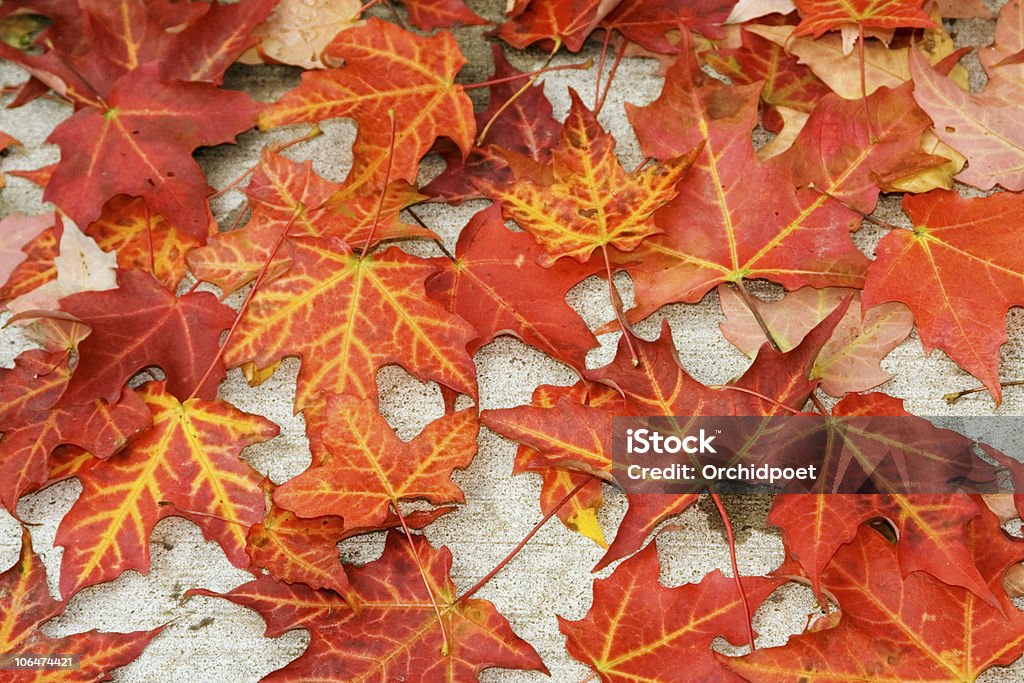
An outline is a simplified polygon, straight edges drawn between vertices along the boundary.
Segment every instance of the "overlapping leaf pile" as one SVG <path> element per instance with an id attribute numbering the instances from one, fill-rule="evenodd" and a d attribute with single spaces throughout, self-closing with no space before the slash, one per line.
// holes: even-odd
<path id="1" fill-rule="evenodd" d="M 417 532 L 465 500 L 450 476 L 473 460 L 481 425 L 520 443 L 514 471 L 541 474 L 540 508 L 608 550 L 595 570 L 624 559 L 607 578 L 595 580 L 593 606 L 581 621 L 558 620 L 570 654 L 606 681 L 969 680 L 1024 653 L 1024 618 L 1010 601 L 1002 577 L 1024 558 L 1024 544 L 1005 534 L 986 502 L 1010 517 L 1008 502 L 957 494 L 778 496 L 767 521 L 781 530 L 789 560 L 772 576 L 729 580 L 716 571 L 692 586 L 663 587 L 652 534 L 659 523 L 693 505 L 697 495 L 632 495 L 619 528 L 603 529 L 596 515 L 612 476 L 609 433 L 614 415 L 775 415 L 822 407 L 819 390 L 837 399 L 832 415 L 908 415 L 900 400 L 872 390 L 890 379 L 879 362 L 916 328 L 926 351 L 939 348 L 1001 400 L 999 356 L 1008 308 L 1024 304 L 1024 135 L 1019 124 L 1024 84 L 1021 0 L 1002 8 L 994 45 L 979 51 L 988 85 L 972 93 L 941 16 L 979 16 L 985 9 L 970 3 L 703 0 L 698 2 L 515 0 L 495 31 L 495 78 L 488 107 L 479 113 L 456 78 L 466 61 L 448 28 L 484 22 L 457 0 L 402 0 L 415 31 L 362 13 L 360 3 L 247 0 L 235 3 L 152 0 L 8 0 L 0 6 L 1 54 L 29 72 L 11 107 L 44 95 L 69 100 L 74 110 L 49 136 L 61 151 L 59 164 L 19 174 L 42 186 L 55 212 L 0 221 L 0 300 L 38 344 L 0 374 L 0 504 L 14 515 L 19 497 L 74 476 L 83 490 L 58 529 L 63 599 L 131 569 L 148 572 L 150 532 L 167 515 L 189 518 L 253 579 L 223 596 L 260 612 L 270 637 L 298 627 L 311 632 L 309 648 L 269 680 L 473 680 L 487 666 L 547 671 L 536 652 L 474 587 L 460 594 L 449 576 L 452 556 Z M 354 162 L 332 183 L 271 145 L 247 178 L 245 224 L 219 230 L 209 206 L 213 191 L 191 153 L 255 127 L 265 130 L 340 118 L 355 122 Z M 26 533 L 20 563 L 0 577 L 2 652 L 83 653 L 80 680 L 92 680 L 133 659 L 159 631 L 47 639 L 36 628 L 63 608 L 50 598 Z M 257 386 L 289 355 L 300 359 L 294 409 L 303 413 L 313 463 L 306 472 L 276 486 L 239 457 L 246 447 L 275 438 L 279 426 L 217 397 L 227 370 L 238 368 Z M 716 287 L 726 316 L 722 334 L 753 359 L 746 373 L 725 386 L 704 386 L 681 367 L 669 324 L 653 342 L 637 337 L 630 326 L 670 303 L 697 303 Z M 501 410 L 454 409 L 479 402 L 474 353 L 499 335 L 512 335 L 575 370 L 577 385 L 538 387 L 531 405 Z M 514 70 L 496 44 L 578 52 L 589 39 L 617 52 L 593 105 L 574 91 L 566 121 L 557 121 L 542 88 Z M 750 629 L 750 611 L 789 580 L 804 581 L 839 606 L 784 645 L 729 658 L 711 648 L 718 636 L 740 645 Z M 625 170 L 598 118 L 617 65 L 626 52 L 662 61 L 666 81 L 657 101 L 625 109 L 648 161 Z M 441 386 L 449 410 L 406 444 L 378 412 L 377 372 L 389 364 Z M 425 201 L 456 203 L 481 197 L 493 201 L 464 227 L 451 255 L 411 256 L 396 240 L 441 241 L 405 209 Z M 606 278 L 615 320 L 596 332 L 621 332 L 617 357 L 603 368 L 586 365 L 597 338 L 565 299 L 570 288 L 595 275 Z M 300 85 L 269 104 L 221 86 L 226 68 L 236 61 L 291 63 L 305 68 Z M 889 225 L 873 254 L 864 254 L 851 237 L 884 193 L 902 192 L 908 227 Z M 364 566 L 343 566 L 335 546 L 346 537 L 390 529 L 381 558 Z M 446 160 L 444 173 L 418 188 L 420 160 L 431 152 Z M 756 279 L 789 291 L 779 302 L 761 303 L 744 284 Z M 626 311 L 612 273 L 631 278 L 636 302 Z M 752 143 L 758 122 L 776 137 L 760 149 Z M 46 680 L 45 672 L 2 673 L 3 680 Z M 246 289 L 238 312 L 217 299 Z M 906 442 L 900 455 L 927 458 L 927 449 Z"/>

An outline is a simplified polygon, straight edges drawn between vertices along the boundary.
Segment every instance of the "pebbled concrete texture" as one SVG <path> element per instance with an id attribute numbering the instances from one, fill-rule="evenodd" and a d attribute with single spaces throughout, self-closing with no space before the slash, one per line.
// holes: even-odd
<path id="1" fill-rule="evenodd" d="M 158 524 L 151 539 L 152 569 L 146 576 L 130 571 L 111 583 L 83 590 L 69 602 L 65 614 L 42 627 L 53 636 L 90 630 L 128 631 L 169 625 L 136 662 L 114 673 L 117 681 L 254 681 L 301 654 L 309 640 L 305 631 L 294 631 L 275 639 L 262 638 L 264 624 L 256 613 L 218 599 L 181 597 L 191 586 L 226 591 L 250 578 L 230 565 L 216 544 L 206 542 L 193 524 L 173 517 Z M 558 682 L 585 680 L 590 671 L 567 655 L 554 617 L 582 618 L 591 602 L 592 567 L 603 553 L 595 544 L 552 520 L 478 595 L 494 602 L 519 634 L 534 645 Z M 482 429 L 479 453 L 471 466 L 453 477 L 466 494 L 467 504 L 425 530 L 433 546 L 447 545 L 454 553 L 453 578 L 459 589 L 467 589 L 499 562 L 540 517 L 537 501 L 539 478 L 533 475 L 510 476 L 515 445 Z M 221 389 L 221 396 L 243 410 L 264 415 L 281 426 L 280 437 L 247 450 L 243 457 L 278 483 L 300 472 L 309 462 L 301 417 L 291 414 L 298 361 L 289 358 L 269 381 L 253 390 L 233 371 Z M 992 414 L 992 401 L 982 393 L 948 407 L 942 395 L 978 384 L 940 352 L 925 356 L 915 333 L 882 363 L 895 377 L 882 389 L 906 400 L 908 409 L 920 415 Z M 664 317 L 670 320 L 683 365 L 702 383 L 723 383 L 741 373 L 748 361 L 723 338 L 717 328 L 722 316 L 713 292 L 697 306 L 670 305 L 638 326 L 640 335 L 654 339 Z M 534 388 L 542 383 L 571 384 L 573 372 L 512 338 L 502 337 L 477 352 L 481 409 L 527 404 Z M 665 586 L 697 581 L 715 567 L 731 574 L 723 529 L 714 508 L 707 499 L 665 525 L 658 537 Z M 623 59 L 600 120 L 618 141 L 617 151 L 625 168 L 634 168 L 643 159 L 623 111 L 623 102 L 646 103 L 658 96 L 662 81 L 653 60 Z M 71 112 L 66 105 L 40 99 L 19 110 L 0 109 L 0 128 L 26 143 L 3 161 L 3 170 L 36 168 L 59 159 L 58 149 L 42 143 L 54 126 Z M 403 439 L 409 439 L 443 411 L 437 386 L 421 383 L 396 366 L 378 373 L 382 412 Z M 775 568 L 784 557 L 780 537 L 763 523 L 770 501 L 764 496 L 730 496 L 725 500 L 739 537 L 738 562 L 743 574 L 760 574 Z M 77 482 L 66 482 L 24 498 L 17 509 L 47 567 L 54 595 L 62 550 L 52 546 L 57 525 L 81 491 Z M 818 610 L 808 590 L 792 585 L 780 589 L 755 615 L 759 646 L 780 645 Z M 299 127 L 263 134 L 248 132 L 235 145 L 200 151 L 199 158 L 214 187 L 222 187 L 255 162 L 264 143 L 295 138 L 305 130 Z M 293 159 L 311 159 L 320 174 L 339 180 L 349 168 L 355 128 L 348 120 L 324 123 L 324 136 L 288 150 Z M 298 82 L 297 70 L 284 67 L 234 67 L 227 86 L 244 90 L 265 101 L 276 97 Z M 452 251 L 461 226 L 486 203 L 481 201 L 454 208 L 428 204 L 416 210 Z M 605 282 L 592 277 L 570 292 L 569 301 L 593 328 L 612 318 Z M 575 87 L 590 102 L 596 70 L 554 72 L 542 80 L 559 118 L 568 111 L 568 87 Z M 470 63 L 459 79 L 468 83 L 486 79 L 490 71 L 490 47 L 480 28 L 456 31 Z M 1002 348 L 1002 377 L 1024 377 L 1024 313 L 1015 308 L 1008 316 L 1009 342 Z M 0 214 L 42 211 L 40 191 L 25 181 L 12 177 L 0 195 Z M 340 558 L 347 562 L 366 562 L 379 556 L 384 534 L 371 534 L 341 543 Z M 0 513 L 0 570 L 12 566 L 17 556 L 20 530 L 12 517 Z M 992 22 L 974 20 L 955 24 L 959 44 L 984 45 L 992 40 Z M 31 345 L 14 327 L 0 331 L 0 364 L 8 368 L 17 354 Z M 624 496 L 606 485 L 601 524 L 611 534 L 625 510 Z M 232 191 L 214 201 L 214 212 L 223 225 L 229 225 L 242 204 L 241 193 Z M 542 674 L 492 670 L 483 673 L 482 681 L 509 683 L 545 680 Z M 611 361 L 619 334 L 607 334 L 587 359 L 591 367 Z M 1024 415 L 1024 392 L 1009 389 L 996 414 Z M 886 222 L 903 223 L 898 197 L 885 196 L 876 215 Z M 1024 663 L 986 673 L 985 682 L 1024 680 Z M 546 55 L 536 50 L 509 57 L 521 69 L 539 68 Z M 865 225 L 857 239 L 868 254 L 884 231 Z M 557 55 L 552 64 L 567 64 L 598 56 L 598 47 L 588 45 L 580 55 Z M 0 64 L 0 85 L 19 83 L 25 76 L 9 64 Z M 500 2 L 468 3 L 488 19 L 500 18 Z M 435 159 L 423 162 L 423 180 L 441 170 Z M 757 285 L 754 290 L 767 298 L 780 295 L 776 287 Z M 437 256 L 435 246 L 418 244 L 408 250 Z M 627 276 L 617 280 L 628 305 L 631 292 Z M 482 105 L 486 90 L 475 90 L 472 96 Z"/>

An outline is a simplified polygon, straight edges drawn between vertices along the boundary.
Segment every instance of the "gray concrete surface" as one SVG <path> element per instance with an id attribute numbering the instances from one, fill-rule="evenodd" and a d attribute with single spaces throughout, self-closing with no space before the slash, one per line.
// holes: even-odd
<path id="1" fill-rule="evenodd" d="M 247 580 L 249 575 L 232 567 L 215 544 L 204 541 L 196 526 L 177 518 L 158 524 L 152 537 L 152 570 L 145 576 L 130 571 L 115 581 L 82 591 L 71 600 L 64 615 L 43 627 L 48 634 L 61 635 L 93 629 L 127 631 L 170 624 L 136 662 L 116 672 L 115 681 L 250 682 L 298 657 L 309 641 L 305 631 L 295 631 L 273 640 L 262 638 L 263 624 L 258 614 L 218 599 L 181 597 L 185 589 L 197 586 L 223 592 Z M 507 568 L 479 592 L 508 617 L 515 631 L 535 646 L 558 682 L 586 679 L 588 670 L 567 655 L 554 615 L 579 619 L 591 604 L 591 567 L 602 553 L 592 542 L 551 521 Z M 515 446 L 484 429 L 475 463 L 454 478 L 466 493 L 467 504 L 425 530 L 433 545 L 448 545 L 454 553 L 453 579 L 460 589 L 468 588 L 495 565 L 541 517 L 537 505 L 538 477 L 510 475 Z M 289 360 L 265 385 L 253 390 L 233 371 L 221 389 L 221 396 L 243 410 L 264 415 L 281 425 L 281 436 L 244 453 L 251 464 L 280 483 L 309 464 L 301 416 L 291 415 L 297 362 Z M 991 414 L 993 405 L 983 394 L 948 407 L 942 395 L 978 384 L 939 351 L 925 357 L 915 334 L 884 361 L 883 367 L 896 376 L 883 390 L 907 400 L 907 407 L 917 414 Z M 714 292 L 696 306 L 669 306 L 638 326 L 639 333 L 653 339 L 663 317 L 671 321 L 683 364 L 703 383 L 724 383 L 742 371 L 748 361 L 719 334 L 720 313 Z M 477 353 L 481 408 L 510 407 L 528 402 L 532 389 L 542 383 L 569 384 L 574 377 L 566 368 L 511 338 L 500 338 Z M 673 520 L 658 538 L 665 585 L 696 581 L 713 568 L 729 571 L 728 551 L 715 509 L 705 501 Z M 661 85 L 653 60 L 629 59 L 623 61 L 600 120 L 619 141 L 618 154 L 627 169 L 642 159 L 622 108 L 623 102 L 645 103 L 657 96 Z M 34 168 L 58 159 L 58 150 L 42 143 L 52 127 L 71 111 L 67 106 L 42 99 L 20 110 L 0 110 L 0 128 L 25 142 L 4 161 L 3 169 Z M 380 372 L 381 409 L 402 438 L 409 438 L 443 411 L 437 386 L 419 383 L 398 367 Z M 771 571 L 784 557 L 779 536 L 763 524 L 769 502 L 764 497 L 731 497 L 726 501 L 739 535 L 739 567 L 745 575 Z M 62 549 L 52 547 L 56 527 L 81 490 L 71 481 L 23 498 L 17 511 L 30 526 L 35 549 L 44 558 L 54 594 Z M 780 590 L 755 616 L 760 646 L 778 645 L 800 630 L 816 607 L 808 591 L 790 585 Z M 200 158 L 214 186 L 220 187 L 256 161 L 262 144 L 296 136 L 295 130 L 246 134 L 236 146 L 203 151 Z M 312 159 L 317 170 L 331 179 L 343 176 L 350 162 L 354 126 L 344 121 L 326 123 L 324 137 L 289 150 L 294 159 Z M 297 81 L 295 70 L 279 68 L 233 68 L 228 83 L 263 100 L 277 96 Z M 569 301 L 593 327 L 611 318 L 605 284 L 593 277 L 570 292 Z M 453 250 L 458 231 L 483 202 L 457 208 L 428 206 L 417 211 Z M 553 73 L 543 80 L 559 117 L 568 110 L 568 85 L 592 98 L 594 70 Z M 1002 377 L 1024 378 L 1024 312 L 1015 308 L 1009 315 L 1010 342 L 1002 350 Z M 0 196 L 0 213 L 42 210 L 40 193 L 28 183 L 11 177 Z M 457 32 L 472 63 L 462 76 L 467 83 L 487 78 L 490 50 L 478 29 Z M 365 562 L 382 551 L 382 533 L 343 542 L 339 553 L 345 562 Z M 0 570 L 13 565 L 20 534 L 11 516 L 0 514 Z M 611 533 L 625 510 L 624 497 L 608 486 L 600 522 Z M 8 367 L 17 353 L 31 345 L 12 328 L 0 332 L 0 364 Z M 981 45 L 991 40 L 991 22 L 958 22 L 960 43 Z M 491 670 L 482 675 L 484 681 L 508 683 L 544 680 L 540 674 Z M 242 201 L 239 192 L 229 192 L 214 203 L 216 217 L 227 223 Z M 619 334 L 607 334 L 587 361 L 593 367 L 610 361 Z M 998 414 L 1024 414 L 1024 391 L 1010 389 Z M 987 682 L 1024 680 L 1024 663 L 985 675 Z M 877 213 L 887 222 L 903 221 L 897 198 L 884 198 Z M 882 232 L 867 225 L 858 238 L 868 254 Z M 512 57 L 520 68 L 536 68 L 543 59 L 539 52 Z M 10 65 L 1 64 L 0 84 L 18 83 L 24 76 Z M 469 3 L 486 16 L 497 19 L 497 2 Z M 425 161 L 424 179 L 440 170 L 436 160 Z M 562 54 L 554 63 L 572 63 L 580 57 Z M 433 248 L 415 244 L 410 251 L 434 254 Z M 629 298 L 629 279 L 621 276 L 620 285 Z M 761 294 L 775 295 L 774 287 L 759 286 Z M 597 56 L 597 49 L 587 48 L 582 56 Z"/>

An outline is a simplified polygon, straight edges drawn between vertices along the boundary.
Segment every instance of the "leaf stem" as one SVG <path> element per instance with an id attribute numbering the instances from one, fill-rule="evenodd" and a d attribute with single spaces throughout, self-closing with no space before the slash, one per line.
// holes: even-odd
<path id="1" fill-rule="evenodd" d="M 601 90 L 600 86 L 607 53 L 609 49 L 609 45 L 613 30 L 609 29 L 605 31 L 605 35 L 600 56 L 598 63 L 595 85 L 594 107 L 596 111 L 600 101 Z"/>
<path id="2" fill-rule="evenodd" d="M 605 265 L 606 274 L 611 302 L 616 318 L 620 325 L 630 353 L 632 366 L 635 367 L 639 365 L 639 359 L 633 344 L 633 332 L 623 312 L 623 304 L 617 288 L 614 283 L 612 271 L 606 245 L 602 244 L 601 249 Z"/>
<path id="3" fill-rule="evenodd" d="M 538 69 L 532 71 L 519 73 L 509 76 L 470 84 L 462 86 L 464 90 L 475 89 L 518 80 L 523 78 L 534 77 L 558 71 L 571 70 L 586 70 L 592 67 L 594 63 L 592 58 L 588 58 L 584 62 L 566 65 L 562 65 L 553 67 L 544 66 Z"/>
<path id="4" fill-rule="evenodd" d="M 473 595 L 488 582 L 516 556 L 542 527 L 553 516 L 566 504 L 590 481 L 588 479 L 581 482 L 568 493 L 537 522 L 534 526 L 512 550 L 489 572 L 468 590 L 456 599 L 456 602 L 464 601 Z"/>
<path id="5" fill-rule="evenodd" d="M 775 399 L 769 397 L 763 394 L 747 388 L 731 385 L 708 385 L 708 389 L 734 391 L 754 396 L 767 402 L 792 414 L 796 415 L 801 412 Z"/>
<path id="6" fill-rule="evenodd" d="M 943 398 L 948 404 L 952 405 L 959 401 L 963 397 L 976 393 L 984 392 L 988 391 L 988 387 L 981 386 L 965 390 L 945 394 Z M 1009 387 L 1024 386 L 1024 380 L 1011 380 L 1009 381 L 1000 381 L 999 386 L 1005 388 Z"/>
<path id="7" fill-rule="evenodd" d="M 710 495 L 719 513 L 724 525 L 730 552 L 730 558 L 734 581 L 736 585 L 741 605 L 743 609 L 748 642 L 752 652 L 756 650 L 755 640 L 749 603 L 742 585 L 742 578 L 739 572 L 737 558 L 735 540 L 731 523 L 729 516 L 718 494 L 712 493 Z"/>
<path id="8" fill-rule="evenodd" d="M 254 525 L 235 519 L 228 518 L 217 514 L 183 508 L 171 501 L 165 500 L 161 500 L 156 503 L 160 507 L 169 507 L 173 508 L 179 512 L 184 514 L 212 519 L 247 528 L 248 529 Z"/>
<path id="9" fill-rule="evenodd" d="M 454 262 L 456 259 L 454 255 L 450 252 L 439 238 L 432 239 L 432 241 L 449 260 Z M 418 225 L 424 229 L 433 232 L 429 226 L 409 207 L 405 209 Z"/>
<path id="10" fill-rule="evenodd" d="M 153 236 L 151 211 L 147 200 L 142 199 L 145 210 L 145 217 L 147 233 L 147 237 L 149 256 L 150 273 L 157 279 L 155 264 L 155 253 Z"/>
<path id="11" fill-rule="evenodd" d="M 450 652 L 450 646 L 447 632 L 443 621 L 441 612 L 436 600 L 425 570 L 413 540 L 411 532 L 396 500 L 392 499 L 391 506 L 395 512 L 400 522 L 407 539 L 422 580 L 435 613 L 442 636 L 442 643 L 441 652 L 443 656 L 448 656 Z"/>
<path id="12" fill-rule="evenodd" d="M 812 391 L 810 395 L 810 399 L 816 410 L 823 415 L 828 415 L 829 412 L 818 397 L 816 391 Z"/>
<path id="13" fill-rule="evenodd" d="M 392 169 L 396 134 L 396 121 L 394 109 L 388 109 L 388 116 L 391 124 L 390 139 L 390 151 L 385 171 L 385 175 L 373 222 L 364 245 L 361 252 L 361 256 L 365 256 L 370 248 L 376 229 L 378 225 L 386 195 Z"/>
<path id="14" fill-rule="evenodd" d="M 874 225 L 892 230 L 901 230 L 906 229 L 899 226 L 880 220 L 865 212 L 851 205 L 844 200 L 828 191 L 818 187 L 812 182 L 807 187 L 829 198 L 838 203 L 845 208 L 859 215 L 864 220 Z"/>
<path id="15" fill-rule="evenodd" d="M 204 374 L 185 402 L 195 398 L 210 377 L 220 360 L 256 292 L 265 278 L 270 266 L 286 236 L 300 213 L 304 209 L 304 205 L 300 202 L 296 206 L 289 220 L 279 235 L 277 240 L 270 252 L 237 314 L 225 338 Z"/>
<path id="16" fill-rule="evenodd" d="M 753 296 L 749 293 L 741 279 L 735 283 L 737 289 L 744 303 L 755 319 L 765 337 L 771 346 L 776 351 L 781 352 L 782 350 L 780 345 L 774 336 L 760 312 L 758 305 Z"/>
<path id="17" fill-rule="evenodd" d="M 498 117 L 508 109 L 514 101 L 524 93 L 535 83 L 537 79 L 547 68 L 562 44 L 560 39 L 556 39 L 554 47 L 539 70 L 525 83 L 493 114 L 483 127 L 477 137 L 475 143 L 478 146 L 482 145 L 491 127 Z"/>
<path id="18" fill-rule="evenodd" d="M 312 129 L 307 133 L 299 137 L 279 145 L 274 145 L 270 146 L 273 152 L 278 153 L 303 142 L 311 140 L 323 134 L 323 132 L 319 125 L 314 125 Z M 226 185 L 209 196 L 208 199 L 213 199 L 222 195 L 235 188 L 258 168 L 259 163 L 249 168 Z"/>
<path id="19" fill-rule="evenodd" d="M 598 103 L 593 115 L 597 116 L 603 108 L 605 102 L 608 95 L 618 68 L 624 55 L 625 41 L 617 52 L 616 57 L 613 63 L 602 95 Z"/>

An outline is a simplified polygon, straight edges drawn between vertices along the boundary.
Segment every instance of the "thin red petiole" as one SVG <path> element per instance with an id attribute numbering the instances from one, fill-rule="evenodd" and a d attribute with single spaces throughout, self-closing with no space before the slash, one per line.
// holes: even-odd
<path id="1" fill-rule="evenodd" d="M 407 539 L 422 580 L 436 616 L 442 635 L 442 655 L 447 656 L 450 651 L 449 641 L 440 610 L 435 598 L 434 594 L 415 545 L 413 541 L 412 535 L 397 502 L 392 500 L 391 506 L 397 515 Z"/>
<path id="2" fill-rule="evenodd" d="M 718 494 L 710 493 L 711 497 L 719 513 L 724 525 L 730 552 L 730 558 L 734 581 L 736 585 L 741 605 L 743 609 L 748 641 L 752 653 L 756 648 L 752 624 L 752 618 L 747 597 L 742 585 L 742 578 L 739 572 L 736 554 L 735 540 L 730 519 Z"/>
<path id="3" fill-rule="evenodd" d="M 384 180 L 374 219 L 361 253 L 364 257 L 367 254 L 372 242 L 382 212 L 383 204 L 385 200 L 393 162 L 396 131 L 396 124 L 395 113 L 393 109 L 389 109 L 388 114 L 391 126 L 390 137 L 390 150 L 386 167 Z"/>
<path id="4" fill-rule="evenodd" d="M 602 76 L 610 41 L 613 31 L 609 29 L 606 31 L 598 64 L 595 82 L 594 110 L 596 110 L 601 99 L 601 88 L 600 88 Z"/>
<path id="5" fill-rule="evenodd" d="M 225 338 L 201 379 L 186 400 L 186 402 L 194 398 L 202 388 L 213 373 L 255 294 L 265 278 L 270 266 L 286 236 L 298 216 L 304 208 L 303 203 L 298 203 L 288 222 L 282 230 L 238 312 Z"/>
<path id="6" fill-rule="evenodd" d="M 383 0 L 370 0 L 362 5 L 353 16 L 358 16 L 375 5 L 380 3 Z"/>
<path id="7" fill-rule="evenodd" d="M 314 127 L 306 134 L 282 144 L 271 147 L 274 152 L 280 152 L 303 142 L 311 140 L 323 134 L 322 130 L 318 125 L 314 125 Z M 209 199 L 213 199 L 222 195 L 235 188 L 249 176 L 255 172 L 259 165 L 257 163 L 238 176 L 226 185 L 209 196 Z"/>
<path id="8" fill-rule="evenodd" d="M 634 347 L 632 330 L 622 311 L 623 307 L 621 298 L 614 283 L 612 271 L 607 251 L 606 245 L 601 245 L 601 249 L 605 264 L 606 274 L 612 306 L 615 313 L 616 318 L 619 323 L 631 356 L 631 363 L 635 368 L 639 363 L 639 358 Z"/>
<path id="9" fill-rule="evenodd" d="M 466 85 L 462 86 L 464 90 L 475 89 L 518 80 L 525 78 L 535 77 L 549 73 L 566 70 L 585 70 L 593 67 L 593 60 L 588 58 L 586 61 L 580 63 L 550 67 L 546 66 L 536 70 L 499 78 Z"/>
<path id="10" fill-rule="evenodd" d="M 617 52 L 606 83 L 604 91 L 594 111 L 595 116 L 600 113 L 603 107 L 624 54 L 625 42 L 624 42 Z"/>
<path id="11" fill-rule="evenodd" d="M 550 510 L 540 520 L 506 556 L 489 572 L 468 590 L 456 599 L 456 603 L 469 598 L 473 595 L 488 582 L 515 557 L 530 540 L 544 525 L 554 515 L 578 493 L 590 480 L 584 480 L 568 493 Z"/>
<path id="12" fill-rule="evenodd" d="M 754 396 L 788 412 L 795 415 L 801 412 L 793 408 L 776 400 L 756 391 L 742 387 L 729 385 L 709 385 L 708 389 L 734 391 Z"/>
<path id="13" fill-rule="evenodd" d="M 482 128 L 476 139 L 475 144 L 478 146 L 482 145 L 491 127 L 500 115 L 506 111 L 514 101 L 529 89 L 536 81 L 540 74 L 535 74 L 525 83 L 504 103 L 499 107 Z M 554 46 L 541 68 L 541 72 L 546 69 L 561 46 L 561 40 L 556 38 Z"/>
<path id="14" fill-rule="evenodd" d="M 184 514 L 212 519 L 224 522 L 229 524 L 241 526 L 247 528 L 251 528 L 252 524 L 235 519 L 228 518 L 217 514 L 199 511 L 183 508 L 179 506 L 171 501 L 163 500 L 157 502 L 159 507 L 170 507 Z"/>
<path id="15" fill-rule="evenodd" d="M 781 352 L 781 348 L 761 314 L 757 303 L 747 290 L 741 278 L 735 283 L 742 300 L 758 324 L 762 332 L 773 349 Z"/>
<path id="16" fill-rule="evenodd" d="M 809 183 L 808 188 L 819 193 L 836 202 L 845 208 L 861 216 L 862 219 L 874 225 L 892 230 L 901 230 L 905 229 L 890 223 L 884 222 L 861 210 L 849 204 L 848 202 L 826 190 L 817 187 L 814 183 Z"/>

